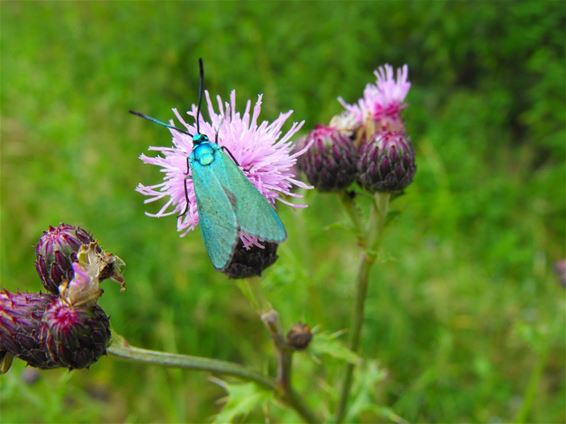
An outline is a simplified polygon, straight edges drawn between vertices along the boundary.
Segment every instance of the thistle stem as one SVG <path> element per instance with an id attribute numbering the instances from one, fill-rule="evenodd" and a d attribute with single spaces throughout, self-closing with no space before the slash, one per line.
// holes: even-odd
<path id="1" fill-rule="evenodd" d="M 315 423 L 319 421 L 290 387 L 285 391 L 281 391 L 278 383 L 263 375 L 236 363 L 207 358 L 149 350 L 136 347 L 129 345 L 122 336 L 114 336 L 112 343 L 107 350 L 108 354 L 122 360 L 147 364 L 153 364 L 168 367 L 210 372 L 216 374 L 233 376 L 244 380 L 253 382 L 269 390 L 273 391 L 280 400 L 292 408 L 308 423 Z"/>
<path id="2" fill-rule="evenodd" d="M 214 359 L 178 354 L 149 350 L 136 347 L 130 345 L 121 337 L 114 337 L 112 343 L 107 350 L 108 354 L 127 361 L 149 364 L 154 364 L 169 367 L 188 369 L 200 371 L 206 371 L 218 374 L 234 376 L 245 380 L 254 382 L 263 387 L 276 392 L 276 385 L 272 380 L 239 364 Z"/>
<path id="3" fill-rule="evenodd" d="M 359 212 L 359 211 L 356 207 L 354 200 L 346 191 L 342 191 L 338 193 L 338 194 L 343 207 L 352 222 L 357 240 L 361 247 L 365 247 L 364 230 Z"/>
<path id="4" fill-rule="evenodd" d="M 349 349 L 356 354 L 359 348 L 364 317 L 365 305 L 371 268 L 375 262 L 377 253 L 384 229 L 389 206 L 390 194 L 386 193 L 377 193 L 374 197 L 367 231 L 363 231 L 359 215 L 356 214 L 354 219 L 352 212 L 357 212 L 352 198 L 343 194 L 341 197 L 343 204 L 347 205 L 346 210 L 350 216 L 355 227 L 359 245 L 363 248 L 356 281 L 356 295 L 352 313 L 352 325 L 349 340 Z M 347 410 L 347 406 L 352 385 L 355 364 L 347 363 L 336 416 L 336 423 L 343 423 Z"/>
<path id="5" fill-rule="evenodd" d="M 296 411 L 303 419 L 306 423 L 316 423 L 320 421 L 304 403 L 298 394 L 294 391 L 291 378 L 292 374 L 292 362 L 294 350 L 288 345 L 282 326 L 280 322 L 278 313 L 267 300 L 261 288 L 261 279 L 257 277 L 239 281 L 239 286 L 243 293 L 257 313 L 268 330 L 273 342 L 277 358 L 277 375 L 275 381 L 275 390 L 279 397 Z"/>

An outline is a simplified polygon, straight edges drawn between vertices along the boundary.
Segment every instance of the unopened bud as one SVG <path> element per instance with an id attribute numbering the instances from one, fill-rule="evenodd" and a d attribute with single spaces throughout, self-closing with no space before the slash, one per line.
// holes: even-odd
<path id="1" fill-rule="evenodd" d="M 296 350 L 303 350 L 307 348 L 311 341 L 313 336 L 310 327 L 306 324 L 302 323 L 294 324 L 287 334 L 287 342 L 289 346 Z"/>
<path id="2" fill-rule="evenodd" d="M 85 230 L 79 227 L 65 224 L 61 224 L 56 227 L 50 226 L 48 230 L 43 233 L 36 246 L 36 257 L 35 266 L 44 287 L 51 293 L 58 294 L 60 285 L 65 281 L 70 281 L 73 277 L 73 270 L 72 263 L 77 261 L 77 253 L 82 245 L 92 243 L 94 240 L 91 235 Z"/>
<path id="3" fill-rule="evenodd" d="M 358 180 L 361 186 L 370 192 L 398 192 L 407 187 L 412 181 L 416 171 L 414 148 L 409 138 L 402 132 L 387 132 L 376 135 L 370 140 L 360 146 L 358 164 Z"/>
<path id="4" fill-rule="evenodd" d="M 309 182 L 318 190 L 322 192 L 338 191 L 347 187 L 355 180 L 356 172 L 356 149 L 349 135 L 333 127 L 318 125 L 308 136 L 304 141 L 305 146 L 310 143 L 310 147 L 303 155 L 298 158 L 298 166 L 305 174 Z"/>

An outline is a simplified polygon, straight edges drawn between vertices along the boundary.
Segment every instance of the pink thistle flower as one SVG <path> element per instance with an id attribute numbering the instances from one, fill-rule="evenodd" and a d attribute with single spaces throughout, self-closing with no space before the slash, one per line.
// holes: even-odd
<path id="1" fill-rule="evenodd" d="M 216 99 L 216 109 L 208 92 L 205 92 L 209 121 L 204 120 L 201 113 L 200 132 L 228 149 L 239 164 L 243 172 L 262 195 L 273 205 L 277 201 L 296 208 L 306 207 L 306 205 L 288 202 L 283 196 L 302 198 L 302 195 L 291 192 L 296 187 L 307 189 L 312 188 L 295 177 L 295 165 L 297 158 L 305 152 L 308 146 L 294 153 L 291 139 L 299 130 L 305 122 L 294 122 L 289 130 L 283 134 L 282 128 L 293 111 L 280 114 L 273 122 L 259 121 L 262 98 L 261 94 L 253 107 L 249 99 L 242 114 L 236 111 L 236 93 L 232 90 L 229 102 L 224 102 L 218 95 Z M 148 216 L 161 217 L 172 215 L 179 215 L 186 209 L 185 180 L 190 204 L 186 214 L 177 217 L 177 230 L 184 236 L 198 225 L 199 219 L 195 193 L 190 170 L 187 177 L 187 159 L 193 148 L 192 138 L 186 135 L 171 129 L 173 147 L 152 147 L 148 149 L 161 153 L 153 158 L 142 153 L 139 158 L 145 163 L 158 166 L 164 174 L 163 182 L 153 185 L 138 184 L 136 190 L 147 197 L 144 203 L 150 203 L 164 199 L 165 202 L 158 212 L 153 214 L 145 212 Z M 197 132 L 196 125 L 187 123 L 176 109 L 172 109 L 177 119 L 191 135 Z M 241 237 L 246 247 L 255 244 L 254 239 L 242 233 Z M 194 120 L 197 114 L 197 108 L 195 104 L 187 114 Z"/>
<path id="2" fill-rule="evenodd" d="M 387 64 L 374 71 L 377 80 L 375 84 L 366 84 L 363 95 L 356 104 L 348 104 L 341 98 L 338 99 L 342 105 L 359 124 L 368 119 L 372 119 L 375 121 L 386 119 L 392 119 L 397 120 L 401 112 L 406 106 L 404 101 L 412 84 L 408 80 L 408 66 L 406 65 L 397 69 L 397 74 L 395 80 L 394 70 L 391 65 Z"/>

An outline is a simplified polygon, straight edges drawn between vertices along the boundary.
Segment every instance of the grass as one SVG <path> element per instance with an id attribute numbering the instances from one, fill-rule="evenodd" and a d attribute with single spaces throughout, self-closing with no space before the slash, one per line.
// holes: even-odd
<path id="1" fill-rule="evenodd" d="M 46 226 L 64 222 L 88 227 L 105 248 L 126 260 L 127 293 L 109 285 L 101 302 L 116 331 L 138 346 L 242 362 L 261 370 L 273 367 L 269 337 L 232 282 L 212 271 L 198 233 L 179 239 L 173 219 L 155 220 L 143 215 L 152 210 L 134 190 L 137 183 L 158 181 L 160 174 L 136 159 L 150 145 L 167 145 L 168 135 L 126 114 L 132 107 L 166 119 L 172 107 L 185 108 L 196 100 L 197 57 L 205 57 L 208 89 L 225 97 L 235 87 L 241 100 L 264 93 L 264 119 L 272 119 L 290 108 L 307 129 L 341 111 L 335 97 L 357 98 L 379 64 L 408 64 L 413 85 L 405 117 L 417 149 L 417 175 L 413 185 L 392 204 L 400 213 L 387 230 L 382 244 L 387 258 L 372 271 L 361 352 L 387 370 L 387 377 L 369 391 L 373 403 L 387 406 L 409 422 L 512 422 L 557 423 L 565 421 L 564 340 L 566 298 L 552 270 L 554 261 L 566 257 L 565 140 L 564 11 L 559 2 L 486 3 L 422 2 L 230 2 L 76 2 L 4 2 L 1 11 L 1 210 L 0 280 L 8 290 L 36 291 L 40 288 L 33 264 L 33 246 Z M 105 357 L 86 371 L 43 371 L 35 384 L 26 383 L 30 371 L 19 361 L 0 380 L 0 421 L 5 422 L 209 422 L 225 392 L 203 374 L 126 364 Z M 264 283 L 287 328 L 300 319 L 329 333 L 348 328 L 358 252 L 352 235 L 335 223 L 345 222 L 335 195 L 307 192 L 308 210 L 281 212 L 291 237 L 280 249 L 278 263 L 266 272 Z M 313 407 L 334 406 L 344 363 L 326 356 L 320 365 L 307 354 L 296 357 L 298 387 Z M 271 412 L 275 422 L 291 422 L 297 418 L 275 407 Z M 388 421 L 372 411 L 361 412 L 359 422 Z M 262 421 L 261 410 L 243 421 Z"/>

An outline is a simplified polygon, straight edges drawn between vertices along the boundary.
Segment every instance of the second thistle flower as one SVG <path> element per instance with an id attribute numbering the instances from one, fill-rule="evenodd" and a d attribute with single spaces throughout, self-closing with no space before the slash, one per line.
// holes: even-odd
<path id="1" fill-rule="evenodd" d="M 322 192 L 338 191 L 347 188 L 354 180 L 356 176 L 356 149 L 350 137 L 345 133 L 332 126 L 317 125 L 304 141 L 304 145 L 310 146 L 307 152 L 298 158 L 298 166 L 305 174 L 309 182 L 318 190 Z"/>

